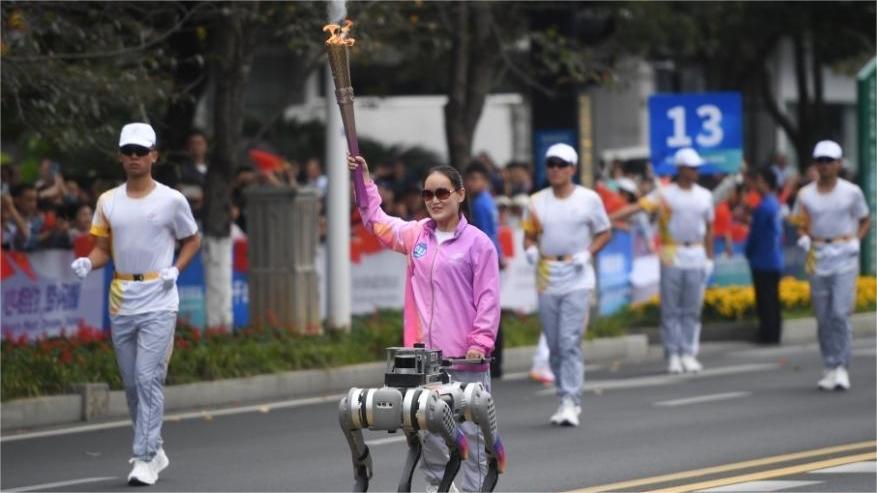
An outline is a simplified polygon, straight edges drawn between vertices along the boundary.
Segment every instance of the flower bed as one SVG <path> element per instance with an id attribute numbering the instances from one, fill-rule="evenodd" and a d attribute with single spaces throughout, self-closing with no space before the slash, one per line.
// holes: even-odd
<path id="1" fill-rule="evenodd" d="M 704 298 L 703 320 L 706 322 L 750 319 L 755 317 L 755 296 L 753 286 L 728 286 L 707 289 Z M 780 282 L 779 292 L 781 305 L 785 316 L 805 316 L 810 314 L 810 287 L 808 281 L 785 276 Z M 870 276 L 858 277 L 854 311 L 859 312 L 874 311 L 877 307 L 877 278 Z M 630 310 L 637 321 L 636 325 L 655 325 L 659 319 L 660 303 L 657 295 L 646 301 L 632 306 Z"/>

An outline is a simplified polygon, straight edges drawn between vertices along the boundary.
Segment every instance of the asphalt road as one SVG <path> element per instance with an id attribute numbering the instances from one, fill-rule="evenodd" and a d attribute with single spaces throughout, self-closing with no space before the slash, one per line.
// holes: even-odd
<path id="1" fill-rule="evenodd" d="M 557 404 L 551 390 L 518 375 L 493 384 L 500 426 L 508 457 L 508 471 L 500 477 L 497 491 L 566 491 L 593 487 L 606 491 L 822 491 L 868 492 L 877 490 L 875 482 L 875 339 L 855 340 L 852 391 L 825 393 L 815 389 L 822 368 L 815 345 L 766 348 L 740 343 L 706 344 L 701 359 L 707 369 L 699 376 L 668 376 L 658 358 L 635 363 L 622 362 L 589 369 L 580 428 L 552 428 L 547 421 Z M 165 447 L 172 463 L 151 491 L 349 491 L 353 481 L 348 449 L 337 425 L 337 397 L 252 406 L 240 413 L 234 410 L 201 412 L 169 418 L 165 424 Z M 118 422 L 87 431 L 53 430 L 46 436 L 4 434 L 0 448 L 0 489 L 26 491 L 125 491 L 131 430 Z M 405 453 L 402 436 L 367 432 L 376 467 L 371 491 L 394 491 Z M 419 478 L 414 487 L 424 490 Z"/>

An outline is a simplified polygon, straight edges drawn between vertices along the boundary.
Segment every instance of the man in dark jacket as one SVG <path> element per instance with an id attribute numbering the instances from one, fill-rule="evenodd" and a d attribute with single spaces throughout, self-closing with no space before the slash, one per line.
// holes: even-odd
<path id="1" fill-rule="evenodd" d="M 756 300 L 756 309 L 759 320 L 759 340 L 765 344 L 779 344 L 781 340 L 781 310 L 778 289 L 783 269 L 782 236 L 782 219 L 779 202 L 776 195 L 779 179 L 773 167 L 763 167 L 757 174 L 755 184 L 763 199 L 753 212 L 751 225 L 745 248 L 745 254 L 750 265 Z"/>

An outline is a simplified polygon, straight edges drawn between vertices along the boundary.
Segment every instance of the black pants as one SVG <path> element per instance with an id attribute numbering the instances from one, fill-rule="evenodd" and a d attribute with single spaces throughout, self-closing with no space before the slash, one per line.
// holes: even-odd
<path id="1" fill-rule="evenodd" d="M 498 330 L 493 353 L 492 352 L 493 359 L 490 364 L 491 378 L 502 378 L 503 346 L 503 333 L 501 321 Z"/>
<path id="2" fill-rule="evenodd" d="M 781 273 L 777 271 L 764 271 L 751 269 L 755 294 L 756 306 L 756 311 L 759 321 L 759 342 L 769 344 L 779 344 L 781 340 L 782 322 L 778 288 Z"/>

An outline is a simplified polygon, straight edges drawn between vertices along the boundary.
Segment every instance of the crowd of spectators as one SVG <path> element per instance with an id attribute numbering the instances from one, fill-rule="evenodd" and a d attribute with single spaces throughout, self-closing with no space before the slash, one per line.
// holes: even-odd
<path id="1" fill-rule="evenodd" d="M 43 248 L 71 248 L 88 235 L 95 197 L 109 187 L 105 180 L 95 180 L 89 188 L 81 186 L 79 182 L 65 178 L 59 163 L 50 159 L 44 159 L 40 162 L 38 179 L 31 183 L 21 181 L 17 167 L 7 163 L 2 164 L 2 229 L 0 240 L 3 250 L 32 251 Z"/>
<path id="2" fill-rule="evenodd" d="M 98 195 L 119 183 L 100 179 L 85 184 L 65 177 L 60 163 L 45 158 L 40 164 L 38 178 L 32 183 L 23 183 L 15 166 L 9 163 L 2 164 L 2 249 L 7 250 L 32 251 L 43 248 L 72 248 L 79 242 L 87 241 L 91 216 Z M 231 232 L 233 239 L 245 238 L 247 229 L 246 189 L 251 186 L 291 187 L 308 186 L 315 188 L 320 198 L 321 236 L 325 233 L 325 199 L 328 183 L 321 161 L 316 156 L 301 161 L 258 149 L 251 149 L 241 165 L 235 170 L 231 182 Z M 713 174 L 701 176 L 701 184 L 714 191 L 716 206 L 716 237 L 724 239 L 724 251 L 728 253 L 746 237 L 748 217 L 758 200 L 749 178 L 754 173 L 744 165 L 742 172 L 734 175 Z M 204 192 L 209 164 L 208 136 L 196 129 L 189 134 L 183 151 L 157 165 L 153 172 L 157 180 L 179 190 L 187 198 L 200 227 L 204 211 Z M 387 213 L 408 220 L 422 219 L 427 215 L 420 193 L 424 163 L 411 163 L 400 157 L 372 163 L 372 174 L 382 198 L 382 206 Z M 530 163 L 515 160 L 501 167 L 485 152 L 472 156 L 471 162 L 481 163 L 488 173 L 490 189 L 498 209 L 499 225 L 514 227 L 526 211 L 529 195 L 535 191 L 534 174 Z M 614 160 L 602 165 L 594 185 L 609 213 L 642 197 L 671 177 L 658 177 L 648 162 L 625 162 Z M 776 155 L 770 161 L 779 178 L 780 190 L 779 198 L 786 211 L 791 210 L 797 190 L 814 179 L 811 167 L 799 176 L 783 155 Z M 654 249 L 653 218 L 635 216 L 615 227 L 629 230 L 645 240 L 639 243 L 649 250 Z M 357 223 L 356 211 L 351 210 L 353 224 Z"/>

